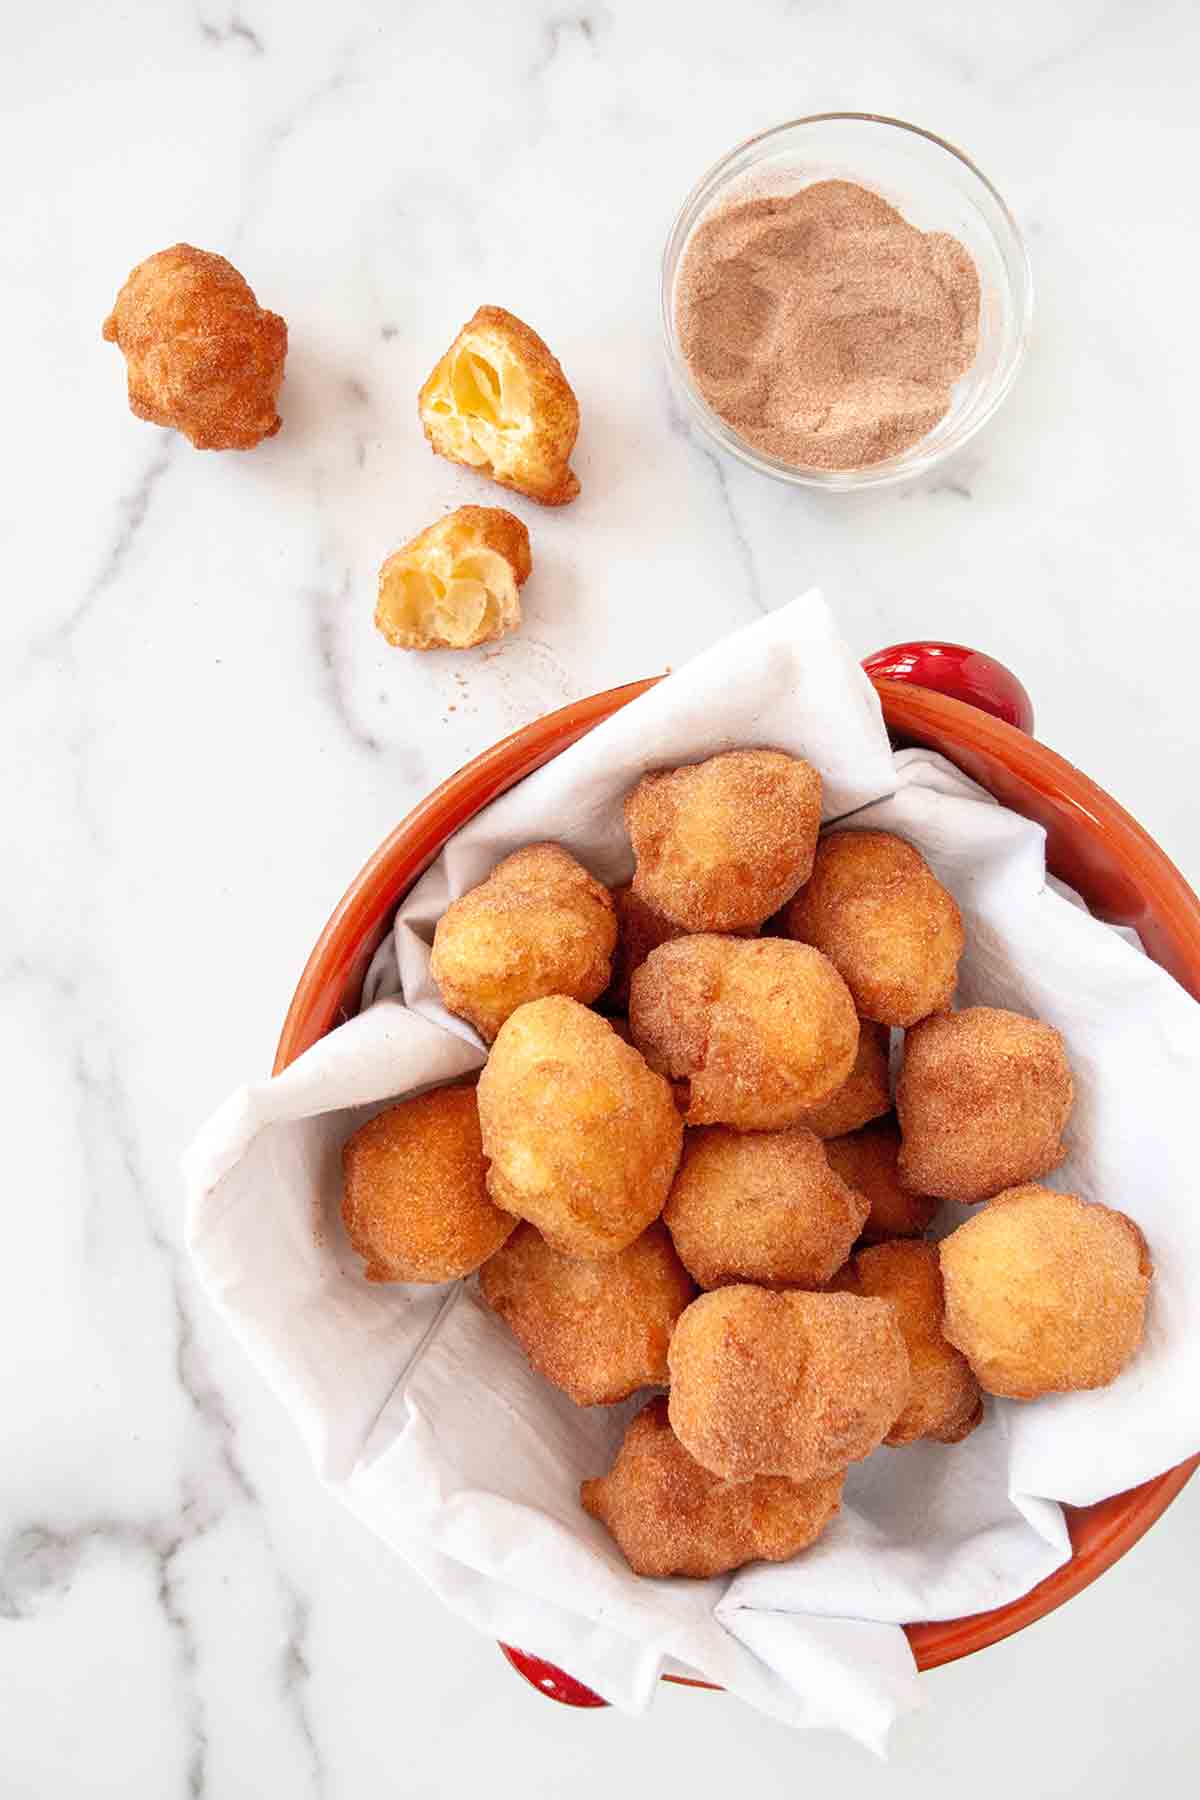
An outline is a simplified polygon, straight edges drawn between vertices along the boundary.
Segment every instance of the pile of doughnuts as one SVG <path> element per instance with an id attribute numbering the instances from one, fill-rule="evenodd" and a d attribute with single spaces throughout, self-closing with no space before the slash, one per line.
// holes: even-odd
<path id="1" fill-rule="evenodd" d="M 452 903 L 436 926 L 430 967 L 444 1003 L 490 1046 L 479 1080 L 400 1101 L 357 1130 L 344 1148 L 344 1225 L 371 1281 L 444 1282 L 478 1273 L 478 1295 L 507 1325 L 534 1369 L 580 1405 L 611 1405 L 647 1388 L 667 1389 L 636 1413 L 609 1471 L 582 1484 L 581 1501 L 640 1575 L 712 1576 L 756 1558 L 786 1560 L 813 1542 L 837 1512 L 846 1469 L 882 1446 L 961 1442 L 981 1420 L 985 1393 L 1023 1399 L 1109 1384 L 1139 1348 L 1152 1266 L 1140 1229 L 1120 1211 L 1040 1184 L 1063 1160 L 1074 1085 L 1063 1039 L 1049 1024 L 993 1007 L 951 1010 L 965 938 L 959 908 L 914 846 L 887 832 L 840 827 L 821 834 L 821 777 L 806 761 L 774 749 L 743 749 L 641 778 L 624 803 L 635 868 L 632 883 L 609 891 L 560 845 L 537 843 L 503 859 L 483 883 Z M 926 1235 L 943 1200 L 980 1208 L 937 1243 Z"/>

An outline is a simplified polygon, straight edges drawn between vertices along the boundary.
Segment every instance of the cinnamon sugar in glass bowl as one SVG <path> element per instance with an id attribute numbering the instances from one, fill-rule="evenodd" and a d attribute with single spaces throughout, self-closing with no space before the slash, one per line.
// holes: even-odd
<path id="1" fill-rule="evenodd" d="M 691 416 L 711 441 L 754 469 L 793 484 L 836 491 L 890 485 L 930 471 L 963 446 L 993 416 L 1013 384 L 1030 337 L 1033 299 L 1032 274 L 1019 228 L 998 192 L 962 152 L 933 134 L 899 120 L 870 114 L 828 113 L 799 119 L 770 129 L 738 146 L 707 172 L 686 199 L 671 229 L 663 258 L 662 311 L 668 363 L 674 387 Z M 717 207 L 749 198 L 792 194 L 816 181 L 846 180 L 879 194 L 920 230 L 949 233 L 969 251 L 981 281 L 978 347 L 972 367 L 954 384 L 949 410 L 928 434 L 895 455 L 857 467 L 836 469 L 801 466 L 776 458 L 750 443 L 710 406 L 699 390 L 681 346 L 676 319 L 677 283 L 682 262 L 695 227 Z"/>

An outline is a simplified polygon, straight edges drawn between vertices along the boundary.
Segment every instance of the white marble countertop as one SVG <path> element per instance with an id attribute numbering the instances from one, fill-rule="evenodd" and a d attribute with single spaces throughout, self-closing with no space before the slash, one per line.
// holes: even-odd
<path id="1" fill-rule="evenodd" d="M 1035 1630 L 927 1678 L 929 1709 L 901 1729 L 887 1774 L 851 1744 L 790 1734 L 723 1698 L 668 1690 L 647 1721 L 571 1713 L 541 1700 L 401 1571 L 318 1486 L 282 1412 L 198 1296 L 181 1251 L 179 1148 L 235 1080 L 266 1069 L 295 978 L 334 900 L 383 834 L 432 785 L 498 736 L 572 697 L 664 667 L 819 581 L 861 652 L 917 634 L 965 640 L 1010 661 L 1035 696 L 1041 736 L 1112 790 L 1198 883 L 1195 363 L 1188 341 L 1200 255 L 1194 199 L 1197 14 L 1185 4 L 856 5 L 532 4 L 137 0 L 115 9 L 52 0 L 6 17 L 1 64 L 5 347 L 4 860 L 0 1056 L 15 1169 L 10 1175 L 0 1332 L 5 1452 L 0 1487 L 0 1794 L 37 1800 L 429 1795 L 602 1796 L 687 1781 L 698 1794 L 794 1794 L 797 1783 L 900 1794 L 1180 1791 L 1179 1766 L 1200 1749 L 1193 1689 L 1200 1481 L 1114 1572 Z M 714 459 L 670 408 L 657 335 L 657 258 L 674 207 L 700 171 L 741 136 L 785 117 L 836 106 L 898 113 L 960 142 L 1000 186 L 1028 232 L 1039 293 L 1029 365 L 998 421 L 940 478 L 864 498 L 799 494 Z M 415 388 L 462 319 L 486 299 L 529 317 L 559 353 L 583 400 L 579 502 L 559 515 L 516 503 L 536 534 L 524 629 L 493 661 L 390 653 L 371 626 L 374 573 L 383 554 L 450 504 L 493 497 L 474 477 L 428 455 L 414 417 Z M 99 325 L 130 265 L 179 238 L 228 253 L 292 330 L 280 436 L 250 455 L 203 455 L 125 411 L 122 368 Z"/>

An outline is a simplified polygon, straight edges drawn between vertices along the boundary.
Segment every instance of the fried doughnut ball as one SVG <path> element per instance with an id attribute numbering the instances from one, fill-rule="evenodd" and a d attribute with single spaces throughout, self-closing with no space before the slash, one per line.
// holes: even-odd
<path id="1" fill-rule="evenodd" d="M 908 1401 L 883 1439 L 889 1446 L 902 1446 L 925 1437 L 949 1444 L 959 1442 L 973 1431 L 983 1416 L 979 1386 L 965 1357 L 947 1341 L 943 1333 L 944 1299 L 937 1247 L 926 1242 L 897 1240 L 862 1249 L 834 1279 L 833 1290 L 885 1300 L 893 1307 L 908 1353 L 913 1383 Z"/>
<path id="2" fill-rule="evenodd" d="M 668 919 L 636 894 L 631 883 L 610 889 L 618 924 L 617 945 L 613 957 L 611 982 L 599 1004 L 604 1011 L 619 1015 L 628 1014 L 631 977 L 652 950 L 665 943 L 687 935 L 685 928 Z"/>
<path id="3" fill-rule="evenodd" d="M 572 999 L 554 995 L 520 1007 L 501 1028 L 478 1086 L 484 1152 L 491 1160 L 487 1188 L 496 1204 L 537 1226 L 549 1243 L 564 1254 L 585 1257 L 612 1255 L 626 1248 L 661 1212 L 679 1159 L 683 1128 L 668 1085 L 606 1021 Z"/>
<path id="4" fill-rule="evenodd" d="M 609 1474 L 581 1483 L 580 1496 L 584 1510 L 607 1527 L 635 1574 L 646 1576 L 678 1575 L 705 1578 L 737 1568 L 752 1560 L 785 1561 L 814 1542 L 839 1509 L 844 1472 L 800 1484 L 767 1475 L 734 1484 L 715 1477 L 688 1455 L 670 1427 L 666 1399 L 654 1399 L 631 1421 Z"/>
<path id="5" fill-rule="evenodd" d="M 706 1290 L 737 1282 L 782 1283 L 808 1288 L 820 1286 L 844 1263 L 868 1213 L 868 1202 L 830 1169 L 821 1140 L 804 1128 L 748 1134 L 715 1125 L 686 1133 L 683 1156 L 662 1216 L 685 1266 Z"/>
<path id="6" fill-rule="evenodd" d="M 590 1004 L 607 986 L 617 927 L 609 892 L 558 844 L 546 843 L 520 849 L 500 861 L 485 881 L 454 901 L 436 924 L 430 969 L 448 1011 L 468 1020 L 488 1043 L 518 1006 L 550 994 L 561 994 Z"/>
<path id="7" fill-rule="evenodd" d="M 658 945 L 689 935 L 685 928 L 668 919 L 645 902 L 634 890 L 631 883 L 610 889 L 618 922 L 618 938 L 612 966 L 613 972 L 609 988 L 598 1003 L 600 1010 L 617 1015 L 628 1015 L 631 977 Z M 754 927 L 730 935 L 750 937 L 758 934 Z"/>
<path id="8" fill-rule="evenodd" d="M 480 1290 L 485 1301 L 509 1326 L 533 1368 L 581 1405 L 618 1403 L 643 1386 L 667 1384 L 667 1347 L 675 1322 L 697 1293 L 662 1224 L 656 1221 L 623 1250 L 604 1257 L 570 1257 L 552 1248 L 530 1224 L 522 1224 L 480 1271 Z"/>
<path id="9" fill-rule="evenodd" d="M 465 649 L 500 637 L 521 624 L 519 590 L 533 569 L 527 527 L 504 509 L 463 506 L 424 530 L 387 558 L 380 569 L 375 624 L 390 644 L 407 650 Z"/>
<path id="10" fill-rule="evenodd" d="M 927 1019 L 907 1033 L 897 1089 L 897 1107 L 902 1138 L 898 1167 L 902 1186 L 914 1191 L 960 1202 L 977 1202 L 1055 1169 L 1066 1155 L 1061 1136 L 1073 1102 L 1073 1083 L 1062 1036 L 1048 1025 L 1013 1012 L 989 1007 L 974 1007 L 955 1014 Z"/>
<path id="11" fill-rule="evenodd" d="M 964 938 L 961 916 L 953 898 L 932 873 L 922 856 L 906 841 L 887 832 L 846 830 L 824 836 L 817 848 L 811 878 L 784 910 L 784 935 L 820 948 L 843 974 L 861 1015 L 886 1025 L 906 1027 L 949 1006 L 954 993 Z"/>
<path id="12" fill-rule="evenodd" d="M 782 1130 L 841 1087 L 855 1064 L 860 1026 L 848 990 L 832 965 L 816 950 L 779 939 L 744 940 L 707 934 L 680 939 L 654 950 L 632 978 L 629 1023 L 633 1038 L 653 1069 L 690 1084 L 686 1115 L 689 1124 L 724 1123 L 742 1130 Z"/>
<path id="13" fill-rule="evenodd" d="M 342 1217 L 351 1245 L 364 1261 L 367 1280 L 438 1283 L 462 1277 L 485 1263 L 517 1227 L 517 1218 L 499 1209 L 488 1197 L 475 1088 L 466 1086 L 438 1089 L 389 1107 L 359 1128 L 344 1145 Z"/>
<path id="14" fill-rule="evenodd" d="M 797 1121 L 823 1139 L 840 1137 L 891 1111 L 892 1105 L 889 1074 L 890 1033 L 886 1027 L 860 1019 L 859 1043 L 855 1063 L 846 1081 L 825 1100 L 803 1112 Z"/>
<path id="15" fill-rule="evenodd" d="M 826 1142 L 825 1147 L 830 1166 L 868 1201 L 869 1212 L 861 1233 L 869 1242 L 923 1235 L 938 1208 L 938 1201 L 928 1196 L 909 1192 L 901 1186 L 898 1173 L 900 1134 L 893 1117 L 875 1120 L 860 1130 Z"/>
<path id="16" fill-rule="evenodd" d="M 671 1425 L 685 1448 L 712 1473 L 736 1482 L 771 1473 L 800 1483 L 831 1474 L 868 1455 L 881 1442 L 907 1402 L 911 1380 L 907 1351 L 890 1303 L 841 1293 L 775 1292 L 745 1285 L 725 1287 L 701 1296 L 679 1318 L 669 1351 Z"/>
<path id="17" fill-rule="evenodd" d="M 558 361 L 535 331 L 501 307 L 482 306 L 466 324 L 419 391 L 419 412 L 427 440 L 437 454 L 475 468 L 500 484 L 545 505 L 565 505 L 577 496 L 581 488 L 568 463 L 579 431 L 579 405 Z"/>
<path id="18" fill-rule="evenodd" d="M 671 1081 L 669 1084 L 675 1105 L 681 1114 L 686 1112 L 690 1091 L 688 1082 Z M 614 1016 L 609 1019 L 609 1023 L 623 1041 L 633 1046 L 634 1042 L 627 1018 Z"/>
<path id="19" fill-rule="evenodd" d="M 691 932 L 727 932 L 758 928 L 809 877 L 820 824 L 821 779 L 811 764 L 775 749 L 724 751 L 700 763 L 644 776 L 625 799 L 625 820 L 637 861 L 633 885 L 637 896 Z"/>
<path id="20" fill-rule="evenodd" d="M 940 1253 L 945 1292 L 945 1335 L 967 1358 L 981 1386 L 988 1392 L 1016 1399 L 1033 1399 L 1049 1393 L 1099 1388 L 1111 1384 L 1140 1346 L 1153 1263 L 1141 1230 L 1124 1213 L 1031 1183 L 1002 1193 L 940 1243 Z"/>
<path id="21" fill-rule="evenodd" d="M 181 243 L 150 256 L 131 270 L 103 326 L 103 339 L 116 343 L 126 359 L 129 408 L 138 418 L 181 431 L 197 449 L 249 449 L 279 431 L 282 422 L 276 408 L 288 345 L 287 325 L 281 317 L 260 307 L 244 277 L 224 257 Z"/>

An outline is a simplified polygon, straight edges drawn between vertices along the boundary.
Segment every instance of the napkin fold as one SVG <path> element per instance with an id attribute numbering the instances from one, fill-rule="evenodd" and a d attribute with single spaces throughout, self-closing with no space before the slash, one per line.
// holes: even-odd
<path id="1" fill-rule="evenodd" d="M 891 751 L 875 693 L 814 592 L 697 657 L 501 798 L 458 833 L 408 896 L 367 977 L 363 1010 L 274 1079 L 241 1087 L 205 1126 L 185 1158 L 191 1255 L 205 1288 L 292 1415 L 322 1478 L 453 1609 L 480 1629 L 555 1662 L 627 1711 L 647 1708 L 663 1668 L 687 1668 L 795 1727 L 839 1727 L 882 1754 L 892 1721 L 919 1703 L 916 1670 L 900 1623 L 983 1611 L 1021 1595 L 1070 1556 L 1059 1500 L 1085 1503 L 1151 1477 L 1200 1446 L 1200 1222 L 1190 1202 L 1184 1120 L 1200 1086 L 1200 1008 L 1162 971 L 1045 877 L 1042 830 L 1004 809 L 936 755 Z M 1145 1347 L 1111 1389 L 1026 1405 L 989 1401 L 984 1424 L 961 1445 L 882 1449 L 849 1472 L 842 1512 L 814 1547 L 787 1565 L 758 1564 L 713 1581 L 638 1579 L 578 1501 L 579 1480 L 605 1470 L 640 1399 L 612 1408 L 579 1408 L 530 1370 L 506 1327 L 479 1302 L 473 1282 L 432 1287 L 368 1285 L 340 1227 L 340 1144 L 381 1104 L 481 1067 L 486 1052 L 469 1026 L 444 1012 L 429 974 L 429 943 L 439 914 L 513 848 L 552 837 L 566 845 L 603 881 L 627 879 L 632 865 L 620 801 L 642 772 L 740 745 L 772 745 L 806 757 L 822 771 L 826 819 L 897 831 L 918 846 L 961 905 L 968 936 L 958 1002 L 1006 1005 L 1047 1019 L 1065 1033 L 1078 1087 L 1069 1160 L 1052 1180 L 1128 1211 L 1146 1232 L 1157 1266 Z M 966 1209 L 943 1208 L 943 1229 Z"/>

